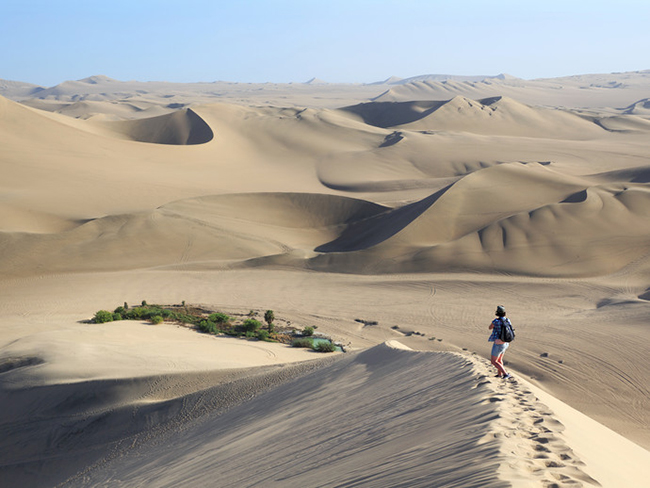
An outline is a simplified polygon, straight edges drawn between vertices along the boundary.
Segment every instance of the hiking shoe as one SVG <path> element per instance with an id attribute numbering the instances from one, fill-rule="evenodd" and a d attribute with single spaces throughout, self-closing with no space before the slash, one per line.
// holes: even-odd
<path id="1" fill-rule="evenodd" d="M 503 379 L 507 379 L 512 378 L 512 375 L 509 373 L 507 374 L 504 376 L 503 375 Z"/>

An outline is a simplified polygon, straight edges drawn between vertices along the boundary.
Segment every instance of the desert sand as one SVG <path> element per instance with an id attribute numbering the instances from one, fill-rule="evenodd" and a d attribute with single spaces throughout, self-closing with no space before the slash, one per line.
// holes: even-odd
<path id="1" fill-rule="evenodd" d="M 3 486 L 375 486 L 645 486 L 650 475 L 650 185 L 650 71 L 522 81 L 506 75 L 472 78 L 427 76 L 363 85 L 201 83 L 123 82 L 99 76 L 48 87 L 0 81 L 0 371 L 1 450 L 0 477 Z M 299 328 L 309 325 L 345 345 L 346 352 L 327 355 L 274 343 L 206 335 L 170 322 L 156 325 L 140 322 L 88 323 L 95 311 L 143 301 L 164 304 L 185 302 L 228 313 L 275 311 L 276 317 Z M 505 358 L 513 380 L 497 380 L 489 363 L 488 327 L 498 303 L 505 306 L 518 334 Z"/>

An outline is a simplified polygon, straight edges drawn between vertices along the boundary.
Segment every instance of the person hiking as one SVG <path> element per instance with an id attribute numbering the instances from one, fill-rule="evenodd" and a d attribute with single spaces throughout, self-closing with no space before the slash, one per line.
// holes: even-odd
<path id="1" fill-rule="evenodd" d="M 491 354 L 491 362 L 496 368 L 498 372 L 497 377 L 505 379 L 511 378 L 513 376 L 505 370 L 503 363 L 503 357 L 505 352 L 509 345 L 509 342 L 504 342 L 501 338 L 501 329 L 507 324 L 509 327 L 511 324 L 508 318 L 506 318 L 506 312 L 504 306 L 498 305 L 495 313 L 497 318 L 493 320 L 489 327 L 492 332 L 488 340 L 488 341 L 493 343 Z"/>

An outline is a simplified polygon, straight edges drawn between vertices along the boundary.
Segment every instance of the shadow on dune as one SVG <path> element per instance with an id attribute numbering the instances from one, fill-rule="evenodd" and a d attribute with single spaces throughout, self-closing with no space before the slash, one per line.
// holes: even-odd
<path id="1" fill-rule="evenodd" d="M 434 112 L 449 101 L 415 101 L 413 102 L 368 102 L 344 108 L 340 110 L 360 116 L 365 123 L 378 127 L 385 128 L 406 124 L 419 120 Z"/>
<path id="2" fill-rule="evenodd" d="M 122 485 L 137 486 L 303 487 L 316 486 L 431 487 L 433 481 L 436 486 L 505 486 L 497 471 L 500 462 L 499 441 L 485 438 L 499 414 L 491 403 L 483 401 L 489 390 L 477 381 L 473 363 L 459 356 L 400 350 L 382 345 L 360 353 L 340 356 L 326 367 L 319 368 L 295 381 L 285 382 L 220 415 L 207 411 L 197 423 L 182 422 L 176 430 L 116 459 L 84 473 L 84 486 Z M 69 486 L 81 485 L 75 480 Z"/>
<path id="3" fill-rule="evenodd" d="M 335 252 L 346 252 L 362 250 L 376 245 L 397 234 L 425 212 L 453 185 L 449 185 L 424 199 L 397 209 L 391 210 L 369 218 L 355 222 L 348 226 L 338 238 L 316 248 L 315 251 L 324 253 Z"/>
<path id="4" fill-rule="evenodd" d="M 7 386 L 0 376 L 0 411 L 2 411 L 0 445 L 3 455 L 0 465 L 0 485 L 40 487 L 65 486 L 90 486 L 83 481 L 83 473 L 92 467 L 105 463 L 116 455 L 134 449 L 155 437 L 176 431 L 180 425 L 209 414 L 218 415 L 258 394 L 329 364 L 333 358 L 289 365 L 120 379 L 108 379 L 20 388 Z M 1 371 L 6 374 L 7 383 L 11 384 L 8 371 Z"/>
<path id="5" fill-rule="evenodd" d="M 114 130 L 127 136 L 134 141 L 170 145 L 194 145 L 207 143 L 213 139 L 214 135 L 209 125 L 195 112 L 190 109 L 183 109 L 172 113 L 150 118 L 118 122 L 110 125 Z"/>
<path id="6" fill-rule="evenodd" d="M 650 166 L 639 166 L 641 167 L 629 168 L 605 172 L 593 175 L 596 178 L 607 181 L 626 181 L 632 183 L 650 183 Z"/>

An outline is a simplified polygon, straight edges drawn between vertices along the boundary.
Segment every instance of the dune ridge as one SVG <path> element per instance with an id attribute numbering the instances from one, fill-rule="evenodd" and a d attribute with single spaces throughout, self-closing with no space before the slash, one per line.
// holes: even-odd
<path id="1" fill-rule="evenodd" d="M 449 99 L 450 94 L 475 99 L 480 99 L 498 96 L 506 96 L 524 103 L 557 107 L 590 107 L 609 108 L 626 107 L 637 101 L 647 97 L 648 70 L 641 71 L 605 74 L 581 75 L 547 79 L 525 80 L 507 76 L 480 80 L 424 80 L 392 86 L 372 101 L 408 101 Z"/>
<path id="2" fill-rule="evenodd" d="M 570 112 L 531 107 L 507 97 L 499 96 L 475 100 L 460 96 L 456 96 L 446 101 L 371 102 L 343 109 L 348 112 L 358 114 L 366 123 L 384 128 L 392 128 L 424 131 L 429 130 L 464 131 L 482 134 L 503 134 L 533 137 L 547 137 L 559 139 L 580 139 L 596 137 L 600 132 L 597 125 Z"/>
<path id="3" fill-rule="evenodd" d="M 459 486 L 500 486 L 508 480 L 533 479 L 542 484 L 580 482 L 589 487 L 599 484 L 585 472 L 580 460 L 563 441 L 561 425 L 524 385 L 505 385 L 487 378 L 486 366 L 466 356 L 446 353 L 417 352 L 392 341 L 365 351 L 324 361 L 309 362 L 283 369 L 237 372 L 222 378 L 212 375 L 195 376 L 202 385 L 217 381 L 218 385 L 170 400 L 150 396 L 157 390 L 167 397 L 174 391 L 188 390 L 181 376 L 54 387 L 67 405 L 56 407 L 73 421 L 92 424 L 92 418 L 104 418 L 101 424 L 83 435 L 97 442 L 110 433 L 112 449 L 80 456 L 73 438 L 65 441 L 67 456 L 60 456 L 57 462 L 66 467 L 58 476 L 61 486 L 102 486 L 123 482 L 163 486 L 190 481 L 197 487 L 214 484 L 213 472 L 221 472 L 219 486 L 297 486 L 355 484 L 362 486 Z M 112 398 L 100 408 L 84 402 L 87 412 L 77 410 L 81 404 L 69 401 L 81 393 L 80 385 Z M 15 453 L 13 463 L 4 466 L 5 475 L 20 470 L 23 453 Z M 56 429 L 45 413 L 52 405 L 43 406 L 40 428 Z M 515 438 L 503 437 L 501 424 L 519 435 Z M 155 418 L 158 428 L 137 433 Z M 508 466 L 513 456 L 522 461 L 514 470 Z M 83 468 L 94 457 L 93 465 L 72 475 L 75 469 Z M 44 479 L 35 477 L 33 486 L 40 486 Z M 510 425 L 510 416 L 517 416 L 516 425 Z M 54 468 L 46 462 L 42 473 Z"/>
<path id="4" fill-rule="evenodd" d="M 180 145 L 187 145 L 204 144 L 211 141 L 214 136 L 213 131 L 200 116 L 190 109 L 181 109 L 172 113 L 151 118 L 112 123 L 111 127 L 116 131 L 126 135 L 131 139 L 135 141 L 161 144 Z"/>

